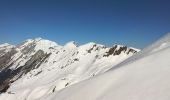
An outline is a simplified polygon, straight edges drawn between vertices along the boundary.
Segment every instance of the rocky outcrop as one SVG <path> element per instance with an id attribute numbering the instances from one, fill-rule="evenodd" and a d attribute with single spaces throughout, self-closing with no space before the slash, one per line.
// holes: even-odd
<path id="1" fill-rule="evenodd" d="M 7 67 L 8 63 L 11 61 L 11 57 L 16 53 L 18 52 L 14 49 L 10 50 L 12 51 L 6 53 L 2 56 L 0 58 L 0 71 Z"/>
<path id="2" fill-rule="evenodd" d="M 30 71 L 39 67 L 45 60 L 47 58 L 52 54 L 50 52 L 49 54 L 42 52 L 44 51 L 40 50 L 36 52 L 31 58 L 31 59 L 26 62 L 24 66 L 21 66 L 21 68 L 22 74 L 26 74 Z"/>
<path id="3" fill-rule="evenodd" d="M 114 46 L 107 51 L 109 52 L 105 52 L 107 53 L 103 56 L 106 57 L 107 57 L 111 55 L 119 55 L 123 52 L 127 54 L 128 55 L 130 53 L 134 54 L 134 53 L 138 52 L 136 50 L 129 48 L 126 46 L 120 46 L 120 44 L 118 48 L 118 45 L 116 45 Z"/>
<path id="4" fill-rule="evenodd" d="M 6 92 L 6 91 L 10 86 L 11 83 L 15 81 L 23 75 L 26 74 L 32 70 L 38 68 L 45 60 L 46 59 L 52 54 L 50 53 L 48 54 L 41 50 L 37 51 L 25 64 L 25 65 L 13 70 L 9 69 L 7 68 L 9 67 L 7 67 L 0 72 L 0 93 L 5 92 Z M 7 54 L 0 58 L 1 68 L 2 68 L 7 65 L 10 60 L 11 56 L 15 54 L 17 52 L 15 51 L 10 51 L 12 52 L 8 52 Z"/>

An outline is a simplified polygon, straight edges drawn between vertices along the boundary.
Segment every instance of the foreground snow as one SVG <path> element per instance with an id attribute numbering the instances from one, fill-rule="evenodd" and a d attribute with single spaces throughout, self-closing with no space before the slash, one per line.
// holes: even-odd
<path id="1" fill-rule="evenodd" d="M 39 99 L 40 100 L 169 100 L 170 98 L 170 79 L 169 81 L 170 73 L 170 40 L 170 34 L 167 34 L 167 35 L 150 46 L 145 49 L 141 52 L 120 64 L 115 68 L 113 68 L 109 71 L 101 75 L 97 76 L 93 78 L 79 83 L 71 86 L 62 90 L 51 95 L 49 95 Z"/>

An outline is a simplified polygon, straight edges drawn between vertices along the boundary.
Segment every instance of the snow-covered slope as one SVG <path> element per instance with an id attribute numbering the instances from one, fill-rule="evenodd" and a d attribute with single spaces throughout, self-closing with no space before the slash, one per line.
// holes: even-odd
<path id="1" fill-rule="evenodd" d="M 63 90 L 44 97 L 39 99 L 40 100 L 169 100 L 170 98 L 170 79 L 169 81 L 170 73 L 170 40 L 170 33 L 165 36 L 156 42 L 146 48 L 145 49 L 134 56 L 126 60 L 114 68 L 111 69 L 105 73 L 90 79 L 71 86 Z"/>
<path id="2" fill-rule="evenodd" d="M 3 43 L 5 44 L 1 44 L 0 47 L 0 57 L 1 57 L 8 52 L 11 51 L 12 48 L 14 48 L 14 46 L 7 43 Z"/>
<path id="3" fill-rule="evenodd" d="M 130 48 L 120 45 L 114 45 L 113 47 L 109 48 L 102 45 L 91 42 L 83 45 L 79 46 L 73 41 L 66 43 L 63 47 L 51 41 L 39 38 L 35 39 L 29 39 L 22 43 L 14 47 L 14 46 L 10 47 L 13 48 L 6 51 L 8 52 L 2 53 L 5 56 L 0 57 L 1 68 L 0 71 L 0 93 L 1 91 L 0 99 L 7 100 L 36 100 L 60 90 L 66 87 L 70 86 L 74 84 L 90 78 L 105 72 L 121 62 L 134 54 L 139 51 L 138 49 Z"/>

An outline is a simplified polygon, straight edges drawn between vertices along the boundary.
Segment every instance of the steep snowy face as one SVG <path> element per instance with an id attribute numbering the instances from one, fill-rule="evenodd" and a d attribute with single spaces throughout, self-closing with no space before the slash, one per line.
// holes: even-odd
<path id="1" fill-rule="evenodd" d="M 44 61 L 46 59 L 54 52 L 57 52 L 60 47 L 59 45 L 58 45 L 54 42 L 48 40 L 40 39 L 42 38 L 38 38 L 36 39 L 31 39 L 27 40 L 21 44 L 16 46 L 16 47 L 6 44 L 1 45 L 0 48 L 2 51 L 3 49 L 3 56 L 0 57 L 0 72 L 0 91 L 6 91 L 10 84 L 21 77 L 22 76 L 26 74 L 32 70 L 38 68 Z"/>
<path id="2" fill-rule="evenodd" d="M 7 43 L 3 43 L 5 44 L 1 44 L 0 47 L 0 57 L 7 53 L 8 52 L 12 50 L 13 47 L 14 49 L 14 46 Z"/>
<path id="3" fill-rule="evenodd" d="M 72 42 L 66 43 L 63 47 L 51 41 L 39 38 L 36 39 L 31 39 L 27 40 L 14 48 L 4 56 L 3 60 L 6 60 L 6 62 L 1 61 L 2 58 L 0 58 L 0 62 L 2 67 L 0 71 L 0 92 L 3 93 L 0 99 L 8 95 L 8 98 L 4 98 L 7 100 L 15 100 L 13 99 L 22 100 L 34 100 L 40 98 L 44 96 L 60 90 L 71 85 L 90 78 L 105 72 L 114 66 L 136 53 L 138 50 L 124 46 L 119 45 L 115 45 L 109 49 L 103 45 L 97 44 L 92 42 L 79 46 L 75 42 L 71 41 Z"/>
<path id="4" fill-rule="evenodd" d="M 55 49 L 60 48 L 60 46 L 54 42 L 40 38 L 35 38 L 37 39 L 29 39 L 24 42 L 16 47 L 24 52 L 22 53 L 26 52 L 24 53 L 29 53 L 31 50 L 31 52 L 35 52 L 39 50 L 43 50 L 45 53 L 49 53 L 54 51 Z"/>
<path id="5" fill-rule="evenodd" d="M 56 51 L 60 50 L 61 46 L 58 45 L 54 42 L 48 40 L 40 39 L 42 38 L 37 38 L 35 39 L 31 39 L 27 40 L 21 44 L 16 46 L 14 49 L 15 50 L 15 54 L 11 56 L 11 61 L 9 63 L 10 66 L 8 67 L 11 69 L 17 69 L 21 67 L 26 66 L 25 64 L 27 64 L 28 65 L 36 62 L 37 63 L 41 61 L 47 59 L 45 58 L 54 52 L 58 52 Z M 32 62 L 28 64 L 29 63 L 27 62 L 31 60 Z M 38 64 L 34 64 L 34 68 L 36 65 Z"/>
<path id="6" fill-rule="evenodd" d="M 12 55 L 16 53 L 16 52 L 13 45 L 11 45 L 7 43 L 3 44 L 1 44 L 0 47 L 0 71 L 4 69 L 4 67 L 8 64 L 10 60 Z"/>
<path id="7" fill-rule="evenodd" d="M 165 36 L 149 46 L 142 51 L 133 56 L 126 60 L 122 62 L 122 64 L 117 65 L 109 71 L 105 73 L 90 79 L 77 84 L 71 86 L 62 90 L 62 91 L 54 93 L 39 99 L 40 100 L 111 100 L 109 99 L 116 100 L 169 100 L 170 96 L 170 79 L 169 81 L 170 73 L 170 40 L 170 33 Z"/>

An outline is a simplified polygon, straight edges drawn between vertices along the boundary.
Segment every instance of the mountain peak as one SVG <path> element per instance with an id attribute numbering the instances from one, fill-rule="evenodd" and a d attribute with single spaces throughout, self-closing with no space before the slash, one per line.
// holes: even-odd
<path id="1" fill-rule="evenodd" d="M 11 44 L 7 43 L 2 43 L 4 44 L 0 44 L 0 47 L 9 46 L 13 46 Z"/>
<path id="2" fill-rule="evenodd" d="M 40 37 L 34 39 L 35 41 L 39 41 L 43 39 Z"/>
<path id="3" fill-rule="evenodd" d="M 69 41 L 71 42 L 66 43 L 64 47 L 69 48 L 74 48 L 78 47 L 78 43 L 74 41 Z"/>

